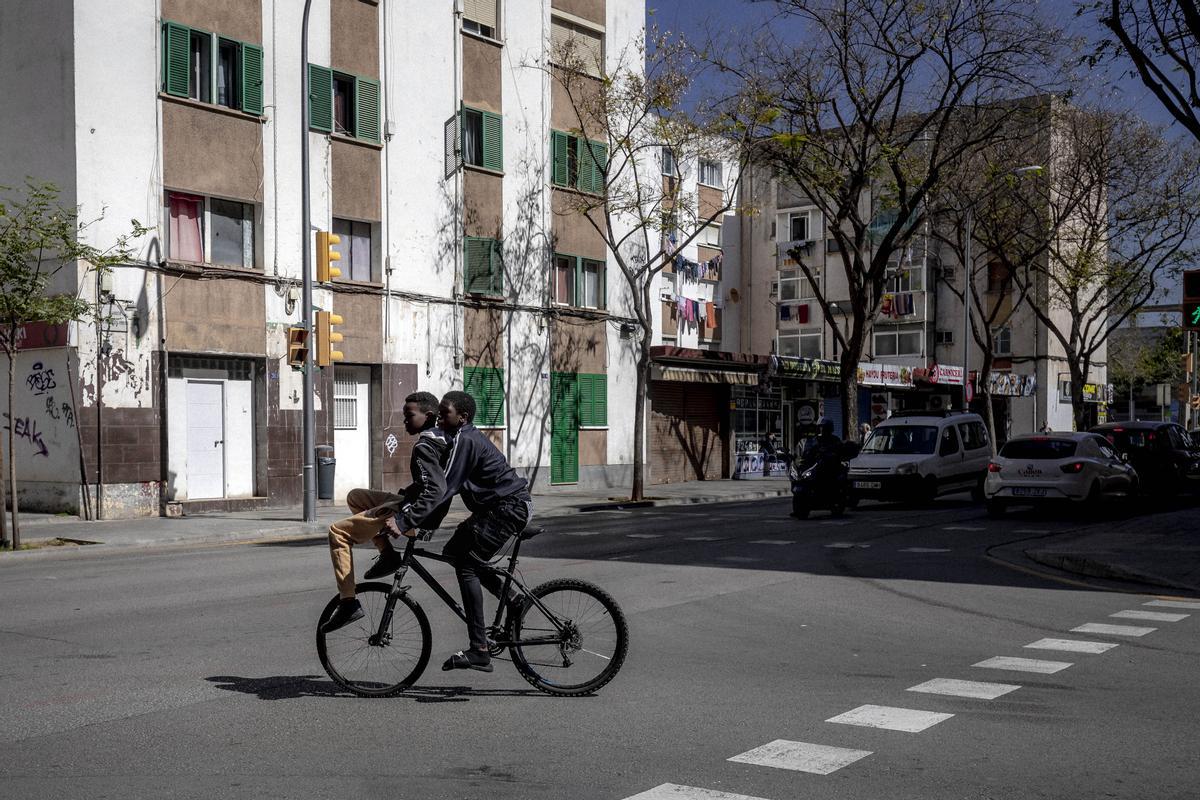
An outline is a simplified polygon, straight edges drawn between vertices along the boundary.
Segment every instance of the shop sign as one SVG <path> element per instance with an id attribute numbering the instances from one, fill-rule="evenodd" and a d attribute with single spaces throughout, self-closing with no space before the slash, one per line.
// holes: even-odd
<path id="1" fill-rule="evenodd" d="M 936 363 L 931 366 L 928 376 L 929 383 L 943 385 L 956 385 L 960 386 L 964 384 L 964 369 L 960 366 L 955 366 L 941 365 Z"/>
<path id="2" fill-rule="evenodd" d="M 73 344 L 74 331 L 71 323 L 53 324 L 41 321 L 26 323 L 17 327 L 15 335 L 16 350 L 27 350 L 66 347 Z"/>
<path id="3" fill-rule="evenodd" d="M 1089 384 L 1085 383 L 1083 387 L 1083 401 L 1086 403 L 1112 403 L 1114 393 L 1112 384 Z"/>
<path id="4" fill-rule="evenodd" d="M 990 372 L 988 379 L 988 393 L 994 396 L 1027 397 L 1032 396 L 1036 393 L 1036 376 L 1002 372 Z"/>
<path id="5" fill-rule="evenodd" d="M 779 411 L 783 408 L 779 390 L 768 393 L 763 393 L 749 387 L 734 386 L 731 396 L 730 406 L 731 410 L 744 410 Z"/>
<path id="6" fill-rule="evenodd" d="M 856 375 L 858 384 L 864 386 L 914 387 L 914 375 L 912 369 L 908 367 L 868 362 L 859 362 Z"/>
<path id="7" fill-rule="evenodd" d="M 809 358 L 785 356 L 771 356 L 771 372 L 777 376 L 812 380 L 838 382 L 840 375 L 840 366 L 838 362 Z"/>

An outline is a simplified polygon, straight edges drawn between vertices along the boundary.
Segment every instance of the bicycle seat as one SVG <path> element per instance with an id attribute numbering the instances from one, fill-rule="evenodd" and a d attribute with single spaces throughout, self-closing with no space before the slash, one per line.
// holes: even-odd
<path id="1" fill-rule="evenodd" d="M 528 527 L 522 531 L 519 537 L 522 541 L 534 538 L 536 536 L 544 532 L 545 529 L 541 527 Z"/>

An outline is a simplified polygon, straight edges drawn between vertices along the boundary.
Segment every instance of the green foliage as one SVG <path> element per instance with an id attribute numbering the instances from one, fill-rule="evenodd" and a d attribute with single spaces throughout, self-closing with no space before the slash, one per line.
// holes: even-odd
<path id="1" fill-rule="evenodd" d="M 1110 342 L 1108 363 L 1110 377 L 1117 392 L 1122 394 L 1128 391 L 1131 385 L 1136 392 L 1144 387 L 1164 383 L 1174 386 L 1183 383 L 1185 377 L 1183 362 L 1186 346 L 1183 330 L 1177 327 L 1163 328 L 1161 333 L 1152 339 Z"/>
<path id="2" fill-rule="evenodd" d="M 54 324 L 80 320 L 89 314 L 91 306 L 76 294 L 50 294 L 46 291 L 57 274 L 74 264 L 103 272 L 132 259 L 131 241 L 145 234 L 148 230 L 136 220 L 131 221 L 131 232 L 119 237 L 112 246 L 102 249 L 83 240 L 86 229 L 101 218 L 82 223 L 76 210 L 64 208 L 58 201 L 59 191 L 53 184 L 29 181 L 19 193 L 7 187 L 0 187 L 0 323 L 3 329 L 0 344 L 10 355 L 16 344 L 11 335 L 20 325 L 39 321 Z"/>

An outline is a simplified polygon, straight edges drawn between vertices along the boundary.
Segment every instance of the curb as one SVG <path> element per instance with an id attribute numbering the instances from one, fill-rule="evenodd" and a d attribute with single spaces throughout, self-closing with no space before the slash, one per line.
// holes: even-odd
<path id="1" fill-rule="evenodd" d="M 31 542 L 59 539 L 75 543 L 79 546 L 50 547 L 3 553 L 0 557 L 0 569 L 5 563 L 61 557 L 78 557 L 85 553 L 104 553 L 166 550 L 179 547 L 225 544 L 250 544 L 264 542 L 323 538 L 327 530 L 327 524 L 298 522 L 290 527 L 278 527 L 213 534 L 145 538 L 119 542 L 107 542 L 68 536 L 22 537 Z M 651 500 L 598 503 L 562 507 L 535 515 L 535 520 L 568 517 L 582 513 L 643 508 L 743 502 L 761 499 L 771 499 L 790 495 L 790 488 L 746 492 L 731 496 L 718 496 L 708 495 Z"/>
<path id="2" fill-rule="evenodd" d="M 1023 552 L 1026 557 L 1039 564 L 1083 576 L 1138 583 L 1186 591 L 1200 595 L 1200 587 L 1175 581 L 1161 576 L 1105 562 L 1083 555 L 1031 550 Z"/>

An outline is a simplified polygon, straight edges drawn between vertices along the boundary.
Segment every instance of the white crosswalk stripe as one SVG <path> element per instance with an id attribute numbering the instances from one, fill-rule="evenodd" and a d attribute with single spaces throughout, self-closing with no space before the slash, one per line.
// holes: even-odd
<path id="1" fill-rule="evenodd" d="M 1071 629 L 1071 632 L 1080 633 L 1090 633 L 1138 637 L 1146 635 L 1157 630 L 1157 628 L 1106 624 L 1102 623 L 1088 623 Z"/>
<path id="2" fill-rule="evenodd" d="M 1200 609 L 1200 602 L 1172 600 L 1166 600 L 1156 599 L 1143 604 L 1149 606 L 1175 608 Z"/>
<path id="3" fill-rule="evenodd" d="M 953 716 L 953 714 L 867 704 L 826 720 L 826 722 L 870 727 L 914 733 L 923 731 Z"/>
<path id="4" fill-rule="evenodd" d="M 710 542 L 723 540 L 721 537 L 707 536 L 695 536 L 691 537 L 685 537 L 684 541 L 701 542 Z"/>
<path id="5" fill-rule="evenodd" d="M 973 664 L 973 667 L 1027 672 L 1043 674 L 1053 674 L 1072 666 L 1072 662 L 1065 662 L 1002 656 L 998 656 Z"/>
<path id="6" fill-rule="evenodd" d="M 1170 613 L 1136 610 L 1125 610 L 1108 615 L 1113 618 L 1128 619 L 1136 619 L 1149 621 L 1170 622 L 1177 622 L 1187 618 L 1192 615 L 1184 613 Z"/>
<path id="7" fill-rule="evenodd" d="M 985 527 L 975 526 L 942 526 L 942 530 L 949 531 L 960 531 L 971 532 L 984 531 Z"/>
<path id="8" fill-rule="evenodd" d="M 906 548 L 902 548 L 899 552 L 926 553 L 944 553 L 951 552 L 950 548 L 911 547 L 910 547 Z"/>
<path id="9" fill-rule="evenodd" d="M 795 540 L 754 540 L 749 543 L 754 544 L 781 545 L 787 545 L 796 544 Z"/>
<path id="10" fill-rule="evenodd" d="M 907 691 L 978 699 L 994 699 L 1019 689 L 1019 685 L 970 681 L 952 679 L 936 678 L 909 688 Z"/>
<path id="11" fill-rule="evenodd" d="M 1081 640 L 1073 640 L 1050 638 L 1044 638 L 1024 646 L 1027 648 L 1098 654 L 1119 646 L 1117 643 L 1098 642 Z"/>
<path id="12" fill-rule="evenodd" d="M 829 774 L 872 754 L 868 751 L 786 740 L 775 740 L 769 743 L 728 759 L 733 762 L 765 766 L 823 775 Z"/>
<path id="13" fill-rule="evenodd" d="M 626 534 L 627 538 L 643 539 L 647 539 L 660 538 L 664 535 L 660 534 L 642 533 L 636 533 L 634 534 Z"/>
<path id="14" fill-rule="evenodd" d="M 624 800 L 764 800 L 756 797 L 669 783 L 660 785 L 649 790 L 629 797 Z"/>

